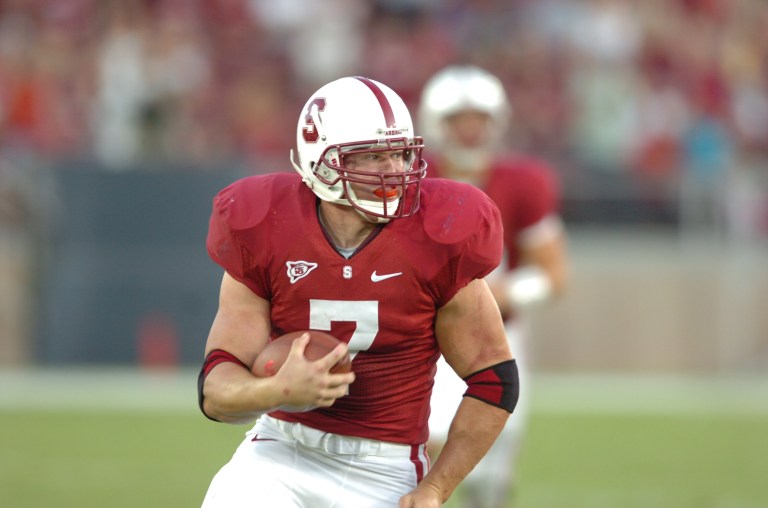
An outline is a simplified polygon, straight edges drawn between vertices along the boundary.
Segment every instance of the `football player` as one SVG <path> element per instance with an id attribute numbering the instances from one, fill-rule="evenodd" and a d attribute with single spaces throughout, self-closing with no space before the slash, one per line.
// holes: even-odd
<path id="1" fill-rule="evenodd" d="M 504 146 L 511 110 L 503 85 L 497 77 L 473 65 L 455 65 L 443 69 L 430 78 L 423 89 L 419 109 L 420 129 L 432 151 L 427 156 L 430 175 L 469 183 L 483 190 L 497 205 L 501 213 L 504 232 L 504 258 L 499 267 L 486 278 L 505 320 L 507 337 L 517 359 L 523 386 L 527 386 L 523 340 L 526 326 L 521 318 L 525 308 L 548 300 L 562 291 L 566 278 L 566 246 L 564 230 L 558 213 L 559 193 L 556 176 L 548 164 L 535 158 L 511 153 Z M 524 389 L 517 409 L 489 452 L 462 484 L 462 491 L 472 508 L 497 508 L 507 506 L 507 496 L 513 485 L 514 467 L 525 422 L 526 393 Z M 432 412 L 430 420 L 431 443 L 436 449 L 447 438 L 451 419 L 462 398 L 461 372 L 457 377 L 450 357 L 440 361 L 432 398 Z"/>
<path id="2" fill-rule="evenodd" d="M 223 189 L 214 199 L 207 244 L 210 257 L 224 269 L 219 307 L 209 334 L 198 385 L 200 408 L 209 419 L 232 423 L 256 422 L 229 462 L 213 478 L 202 506 L 206 508 L 242 507 L 435 508 L 441 505 L 490 447 L 516 405 L 519 390 L 517 368 L 505 336 L 502 318 L 485 278 L 499 264 L 502 253 L 502 230 L 498 208 L 474 186 L 441 179 L 425 179 L 422 138 L 414 136 L 411 116 L 402 99 L 386 85 L 364 77 L 343 77 L 320 88 L 302 108 L 297 127 L 297 150 L 292 159 L 295 171 L 248 177 Z M 439 459 L 431 465 L 426 452 L 431 391 L 437 360 L 442 355 L 465 381 L 465 395 L 457 411 Z M 255 377 L 249 368 L 269 340 L 289 332 L 309 329 L 327 331 L 345 342 L 319 360 L 309 361 L 303 355 L 309 336 L 296 340 L 283 366 L 271 377 Z M 353 372 L 331 374 L 328 369 L 349 352 Z"/>

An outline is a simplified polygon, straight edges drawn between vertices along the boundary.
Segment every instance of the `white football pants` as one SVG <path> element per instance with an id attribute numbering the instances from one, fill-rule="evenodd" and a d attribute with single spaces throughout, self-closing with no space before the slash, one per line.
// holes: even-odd
<path id="1" fill-rule="evenodd" d="M 429 466 L 424 445 L 415 446 L 357 438 L 328 433 L 299 424 L 286 422 L 264 415 L 249 432 L 230 460 L 213 478 L 203 503 L 204 508 L 397 508 L 400 497 L 412 490 L 426 473 Z"/>

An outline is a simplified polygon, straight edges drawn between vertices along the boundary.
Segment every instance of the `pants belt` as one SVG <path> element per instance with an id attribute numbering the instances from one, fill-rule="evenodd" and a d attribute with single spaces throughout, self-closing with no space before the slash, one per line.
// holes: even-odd
<path id="1" fill-rule="evenodd" d="M 338 455 L 353 455 L 361 457 L 370 456 L 395 457 L 411 458 L 412 445 L 402 444 L 335 434 L 312 428 L 302 424 L 288 422 L 264 415 L 265 424 L 274 426 L 289 439 L 293 439 L 307 447 L 322 450 L 328 453 Z"/>

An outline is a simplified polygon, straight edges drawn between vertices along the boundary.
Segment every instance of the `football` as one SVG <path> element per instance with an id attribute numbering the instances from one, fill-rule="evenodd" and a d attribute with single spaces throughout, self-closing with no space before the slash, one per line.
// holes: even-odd
<path id="1" fill-rule="evenodd" d="M 269 342 L 257 357 L 252 367 L 253 374 L 259 377 L 266 377 L 274 375 L 284 363 L 289 353 L 293 341 L 306 332 L 310 332 L 310 340 L 307 345 L 304 353 L 306 358 L 313 361 L 323 357 L 333 350 L 341 341 L 329 333 L 317 330 L 302 330 L 285 334 Z M 330 369 L 330 373 L 343 373 L 351 371 L 351 360 L 348 354 L 338 362 Z"/>

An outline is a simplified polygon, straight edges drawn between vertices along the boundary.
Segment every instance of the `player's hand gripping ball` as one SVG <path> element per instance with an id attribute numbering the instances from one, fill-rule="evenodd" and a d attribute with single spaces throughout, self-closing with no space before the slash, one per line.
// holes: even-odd
<path id="1" fill-rule="evenodd" d="M 308 360 L 314 361 L 325 356 L 333 350 L 341 341 L 329 333 L 317 330 L 303 330 L 288 333 L 269 342 L 257 357 L 252 367 L 253 374 L 259 377 L 268 377 L 276 374 L 285 361 L 289 353 L 292 343 L 306 332 L 310 332 L 310 339 L 306 347 L 304 354 Z M 331 373 L 345 373 L 351 371 L 351 358 L 347 355 L 329 369 Z"/>

